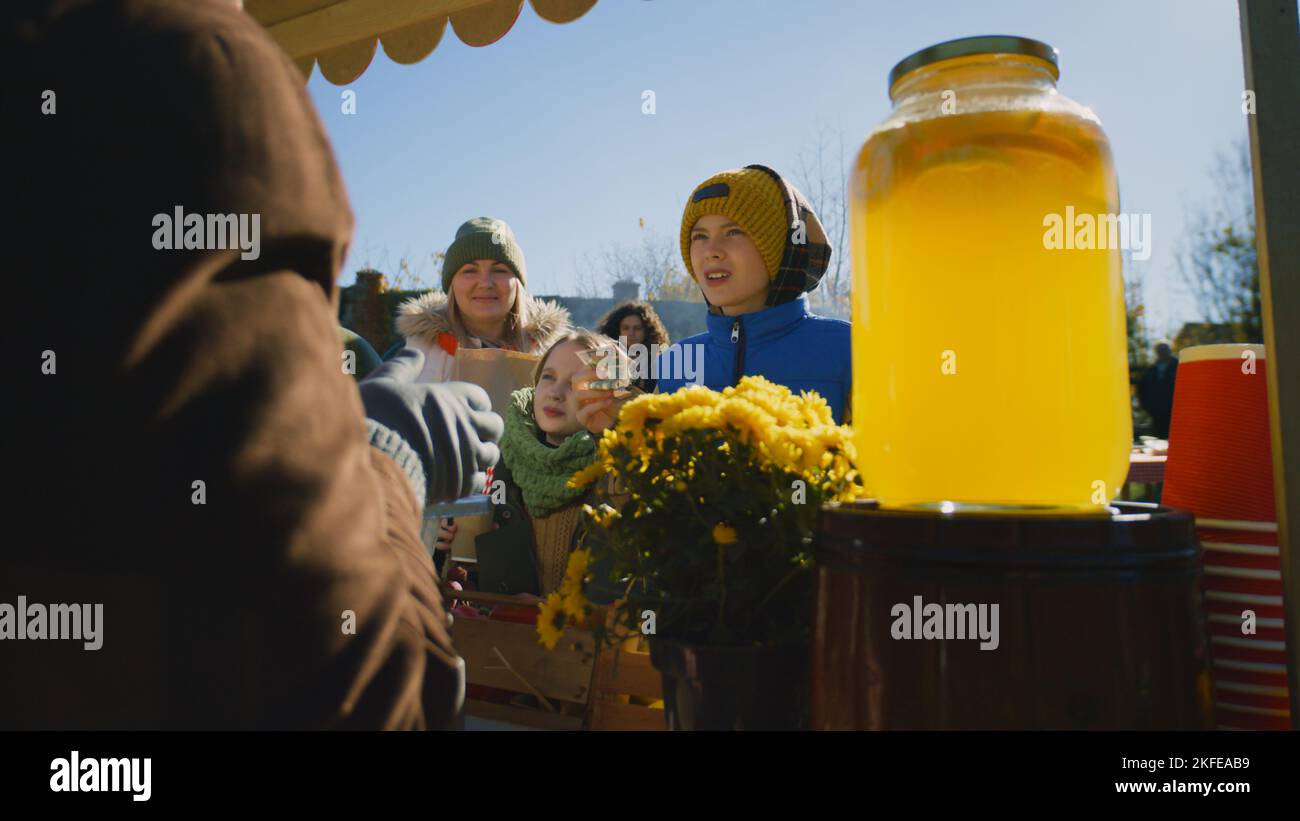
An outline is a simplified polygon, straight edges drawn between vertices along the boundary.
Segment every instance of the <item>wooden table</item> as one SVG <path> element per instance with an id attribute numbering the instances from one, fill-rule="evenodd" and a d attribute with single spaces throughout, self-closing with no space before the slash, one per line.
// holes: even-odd
<path id="1" fill-rule="evenodd" d="M 1155 454 L 1133 453 L 1130 457 L 1130 468 L 1126 482 L 1150 483 L 1163 483 L 1167 454 Z"/>

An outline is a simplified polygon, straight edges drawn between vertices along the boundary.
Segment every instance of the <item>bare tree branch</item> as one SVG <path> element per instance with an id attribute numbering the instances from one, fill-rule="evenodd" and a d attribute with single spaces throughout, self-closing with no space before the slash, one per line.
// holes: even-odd
<path id="1" fill-rule="evenodd" d="M 1241 139 L 1227 152 L 1220 152 L 1211 174 L 1217 198 L 1196 208 L 1189 214 L 1187 232 L 1179 243 L 1176 262 L 1181 277 L 1191 292 L 1203 317 L 1207 322 L 1229 326 L 1234 341 L 1262 342 L 1262 309 L 1258 266 L 1256 256 L 1252 177 L 1247 144 Z"/>
<path id="2" fill-rule="evenodd" d="M 601 249 L 594 258 L 584 253 L 576 267 L 575 281 L 581 296 L 608 296 L 615 281 L 627 280 L 638 282 L 642 299 L 702 301 L 702 296 L 693 280 L 682 268 L 679 258 L 679 248 L 675 237 L 664 236 L 652 231 L 647 231 L 638 246 L 611 244 Z"/>
<path id="3" fill-rule="evenodd" d="M 836 316 L 848 317 L 851 288 L 851 261 L 848 256 L 849 218 L 848 209 L 848 168 L 845 161 L 845 143 L 843 133 L 819 125 L 814 142 L 798 154 L 795 183 L 804 194 L 821 222 L 832 250 L 829 268 L 819 287 L 810 294 L 810 303 L 816 310 Z"/>

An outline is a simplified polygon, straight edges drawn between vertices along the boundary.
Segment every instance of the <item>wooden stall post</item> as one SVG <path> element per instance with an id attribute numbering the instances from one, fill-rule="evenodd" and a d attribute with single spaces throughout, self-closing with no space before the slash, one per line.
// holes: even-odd
<path id="1" fill-rule="evenodd" d="M 1273 463 L 1286 630 L 1292 727 L 1300 729 L 1300 320 L 1300 74 L 1300 37 L 1296 0 L 1239 0 L 1246 88 L 1254 93 L 1254 113 L 1248 115 L 1253 174 L 1257 248 L 1263 316 L 1264 341 L 1269 361 L 1267 375 Z"/>

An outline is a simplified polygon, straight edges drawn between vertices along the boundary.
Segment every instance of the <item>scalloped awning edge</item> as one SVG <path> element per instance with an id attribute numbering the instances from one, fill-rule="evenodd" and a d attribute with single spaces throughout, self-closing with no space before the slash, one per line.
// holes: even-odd
<path id="1" fill-rule="evenodd" d="M 354 82 L 372 62 L 378 44 L 382 42 L 386 52 L 395 62 L 408 64 L 420 61 L 433 52 L 441 41 L 448 21 L 460 40 L 476 48 L 496 42 L 512 28 L 521 13 L 524 0 L 340 0 L 323 6 L 303 0 L 260 0 L 248 3 L 248 11 L 255 19 L 278 20 L 267 29 L 308 78 L 318 62 L 325 78 L 336 86 Z M 585 15 L 598 0 L 529 0 L 539 18 L 557 24 L 571 22 Z M 287 18 L 285 12 L 306 6 L 308 12 Z"/>

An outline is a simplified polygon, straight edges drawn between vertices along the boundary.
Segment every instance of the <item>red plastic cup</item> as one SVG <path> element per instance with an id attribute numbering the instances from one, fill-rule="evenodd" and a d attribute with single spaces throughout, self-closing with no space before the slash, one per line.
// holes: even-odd
<path id="1" fill-rule="evenodd" d="M 1262 345 L 1224 344 L 1191 347 L 1180 351 L 1162 503 L 1194 512 L 1203 551 L 1204 586 L 1212 660 L 1217 724 L 1221 729 L 1291 729 L 1281 583 L 1268 411 L 1265 350 Z M 1244 631 L 1251 615 L 1254 632 Z"/>

